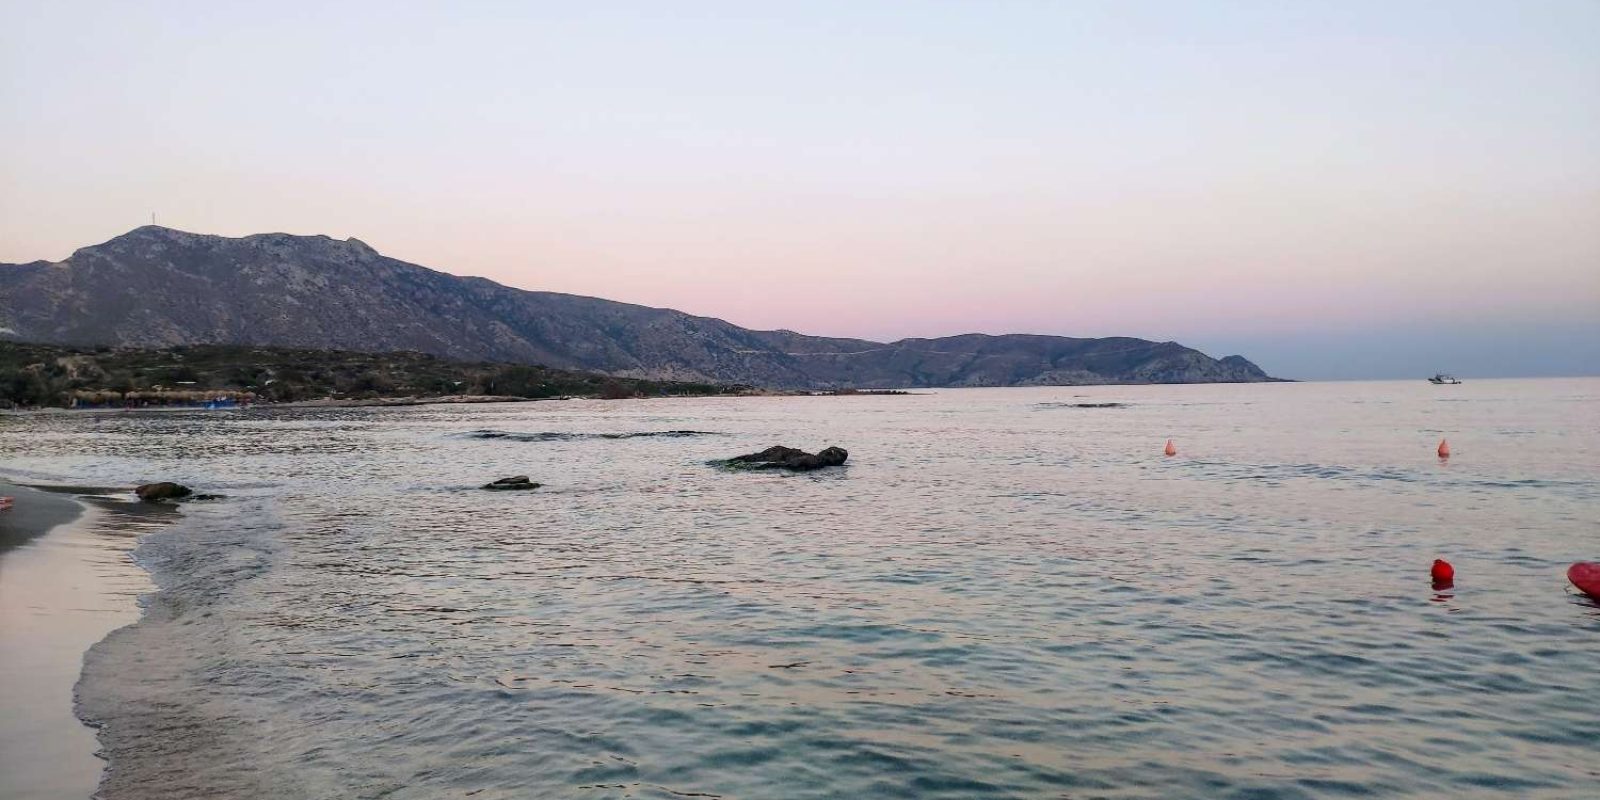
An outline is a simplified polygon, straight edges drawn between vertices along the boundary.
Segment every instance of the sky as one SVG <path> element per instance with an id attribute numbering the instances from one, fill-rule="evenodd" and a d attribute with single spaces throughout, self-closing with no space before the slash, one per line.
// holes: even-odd
<path id="1" fill-rule="evenodd" d="M 1418 378 L 1441 370 L 1467 377 L 1600 374 L 1600 3 L 1594 0 L 1250 2 L 583 2 L 91 3 L 0 0 L 0 263 L 58 259 L 146 223 L 227 236 L 274 231 L 358 238 L 399 259 L 513 285 L 670 307 L 751 327 L 884 340 L 972 332 L 1139 336 L 1249 357 L 1277 376 L 1311 379 Z"/>

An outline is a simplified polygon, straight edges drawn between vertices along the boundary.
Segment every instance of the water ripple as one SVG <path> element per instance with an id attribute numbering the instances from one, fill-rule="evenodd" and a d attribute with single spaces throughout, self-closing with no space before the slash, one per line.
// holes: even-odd
<path id="1" fill-rule="evenodd" d="M 160 586 L 142 623 L 109 636 L 89 657 L 79 697 L 112 762 L 103 797 L 397 798 L 644 797 L 1099 797 L 1106 798 L 1583 797 L 1600 779 L 1590 703 L 1600 692 L 1592 660 L 1600 607 L 1565 590 L 1560 571 L 1593 543 L 1600 472 L 1592 457 L 1593 422 L 1573 421 L 1572 386 L 1532 384 L 1516 402 L 1438 404 L 1398 386 L 1154 387 L 940 392 L 908 408 L 902 398 L 759 398 L 637 402 L 565 401 L 510 408 L 422 408 L 36 418 L 0 445 L 9 466 L 112 485 L 152 475 L 228 492 L 229 499 L 195 507 L 138 551 Z M 793 480 L 705 470 L 705 461 L 778 442 L 827 442 L 852 450 L 849 479 Z M 464 489 L 489 478 L 528 473 L 550 490 L 518 498 Z M 1456 562 L 1457 586 L 1435 593 L 1425 571 L 1439 554 Z M 1448 466 L 1431 459 L 1436 429 L 1448 427 L 1462 454 Z M 1078 402 L 1127 404 L 1115 414 L 1036 414 Z M 499 447 L 518 435 L 551 447 Z M 1165 459 L 1160 444 L 1175 435 L 1181 455 Z"/>

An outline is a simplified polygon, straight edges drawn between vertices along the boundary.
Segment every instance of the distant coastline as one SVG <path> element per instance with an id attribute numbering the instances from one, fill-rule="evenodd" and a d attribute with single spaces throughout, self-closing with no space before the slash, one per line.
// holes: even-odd
<path id="1" fill-rule="evenodd" d="M 160 348 L 79 347 L 0 341 L 0 411 L 26 409 L 108 410 L 264 406 L 293 408 L 384 407 L 450 404 L 509 403 L 580 398 L 619 399 L 725 396 L 900 396 L 924 393 L 899 387 L 848 387 L 817 389 L 765 388 L 746 385 L 645 379 L 513 363 L 458 361 L 416 352 L 370 352 L 233 345 L 201 345 Z M 1057 385 L 1147 385 L 1153 382 L 1129 380 Z M 1289 382 L 1271 377 L 1262 382 Z M 984 388 L 977 386 L 927 388 Z"/>
<path id="2" fill-rule="evenodd" d="M 465 362 L 529 365 L 654 381 L 795 390 L 1128 384 L 1267 382 L 1272 377 L 1242 355 L 1215 357 L 1179 343 L 1127 336 L 1081 337 L 1031 333 L 977 333 L 881 341 L 742 327 L 718 318 L 579 295 L 518 289 L 481 278 L 454 275 L 385 256 L 359 240 L 271 233 L 224 237 L 149 225 L 76 251 L 64 261 L 0 265 L 0 336 L 17 341 L 145 347 L 210 344 L 373 352 L 418 352 Z"/>
<path id="3" fill-rule="evenodd" d="M 366 406 L 506 402 L 582 397 L 619 398 L 726 395 L 748 391 L 750 387 L 628 378 L 518 364 L 455 361 L 413 352 L 389 353 L 213 345 L 153 349 L 64 346 L 0 342 L 0 408 L 36 408 L 111 409 L 181 407 L 225 407 L 260 404 L 299 406 Z"/>

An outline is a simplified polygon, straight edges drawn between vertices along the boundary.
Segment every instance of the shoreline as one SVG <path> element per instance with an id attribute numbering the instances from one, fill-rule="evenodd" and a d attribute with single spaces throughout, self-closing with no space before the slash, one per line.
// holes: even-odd
<path id="1" fill-rule="evenodd" d="M 155 588 L 148 573 L 130 557 L 142 534 L 167 525 L 175 511 L 142 508 L 135 504 L 75 495 L 94 491 L 75 487 L 37 487 L 0 479 L 0 493 L 17 497 L 16 507 L 0 520 L 0 642 L 0 710 L 0 774 L 6 774 L 7 797 L 13 800 L 93 797 L 105 770 L 96 731 L 76 716 L 76 692 L 88 650 L 112 632 L 139 620 L 143 613 L 139 598 Z"/>
<path id="2" fill-rule="evenodd" d="M 19 416 L 68 413 L 73 414 L 139 412 L 218 411 L 296 408 L 341 408 L 467 404 L 522 403 L 576 399 L 571 397 L 531 398 L 503 396 L 439 396 L 435 397 L 405 397 L 342 399 L 328 398 L 277 403 L 264 402 L 220 408 L 208 408 L 202 405 L 186 405 L 79 407 L 51 406 L 21 409 L 0 409 L 0 415 L 12 415 Z"/>
<path id="3" fill-rule="evenodd" d="M 55 406 L 31 408 L 0 408 L 0 416 L 22 416 L 48 414 L 73 414 L 143 412 L 218 411 L 269 409 L 315 409 L 338 408 L 401 407 L 440 405 L 515 404 L 579 400 L 605 400 L 645 401 L 669 399 L 800 397 L 909 396 L 932 394 L 933 390 L 750 390 L 727 394 L 671 395 L 612 398 L 584 395 L 569 395 L 546 397 L 529 397 L 485 395 L 410 396 L 339 399 L 335 398 L 281 402 L 262 402 L 211 409 L 201 405 L 172 405 L 125 407 L 71 407 Z"/>
<path id="4" fill-rule="evenodd" d="M 545 397 L 529 397 L 486 395 L 447 395 L 443 396 L 420 396 L 360 398 L 343 399 L 335 398 L 282 402 L 262 402 L 211 409 L 201 405 L 173 405 L 130 407 L 86 407 L 74 408 L 54 406 L 20 409 L 14 408 L 0 408 L 0 415 L 78 414 L 95 413 L 205 411 L 223 411 L 265 409 L 404 407 L 436 405 L 510 404 L 561 401 L 607 399 L 594 396 L 572 395 Z M 779 392 L 773 391 L 710 395 L 674 395 L 614 398 L 618 400 L 648 400 L 717 397 L 805 396 L 806 392 Z"/>

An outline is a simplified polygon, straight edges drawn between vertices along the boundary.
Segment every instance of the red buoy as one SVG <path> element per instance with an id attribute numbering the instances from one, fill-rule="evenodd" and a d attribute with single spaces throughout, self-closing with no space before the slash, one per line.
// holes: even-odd
<path id="1" fill-rule="evenodd" d="M 1434 559 L 1431 569 L 1430 574 L 1436 588 L 1444 588 L 1452 585 L 1455 572 L 1452 565 L 1447 561 L 1440 559 Z"/>
<path id="2" fill-rule="evenodd" d="M 1600 601 L 1600 562 L 1576 562 L 1570 566 L 1567 572 L 1567 576 L 1570 582 L 1583 593 Z"/>
<path id="3" fill-rule="evenodd" d="M 1164 450 L 1165 455 L 1169 457 L 1175 456 L 1178 452 L 1173 440 L 1169 439 L 1166 443 Z"/>
<path id="4" fill-rule="evenodd" d="M 1437 449 L 1438 458 L 1445 459 L 1450 458 L 1451 453 L 1448 441 L 1442 438 Z"/>

